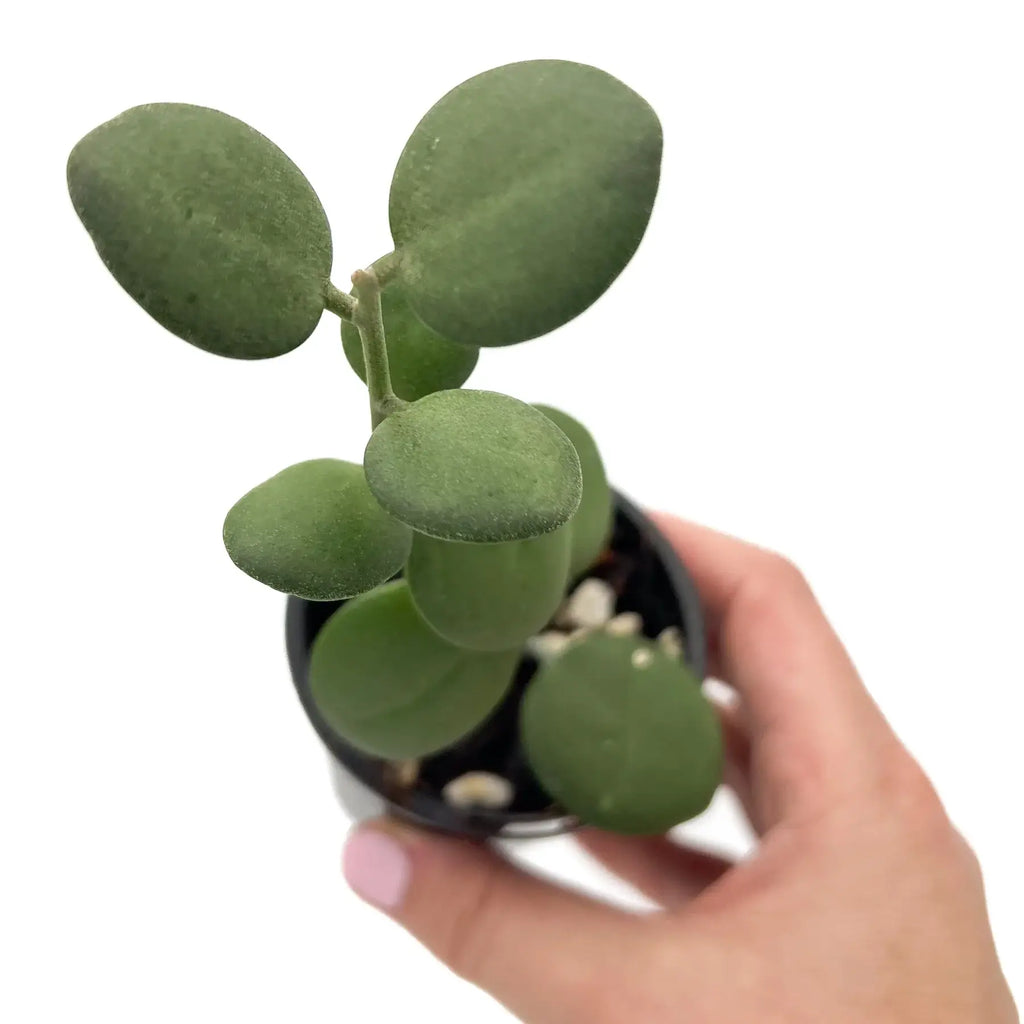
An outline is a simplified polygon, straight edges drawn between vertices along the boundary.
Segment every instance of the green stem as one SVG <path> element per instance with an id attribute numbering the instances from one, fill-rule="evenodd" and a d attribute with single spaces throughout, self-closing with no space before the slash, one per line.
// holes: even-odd
<path id="1" fill-rule="evenodd" d="M 359 331 L 362 344 L 367 383 L 370 399 L 372 427 L 376 428 L 389 414 L 403 408 L 406 404 L 395 395 L 392 389 L 380 297 L 381 287 L 373 268 L 366 270 L 358 270 L 352 276 L 353 290 L 356 300 L 352 321 Z"/>
<path id="2" fill-rule="evenodd" d="M 325 307 L 344 320 L 351 321 L 355 310 L 356 302 L 352 296 L 343 292 L 332 283 L 328 282 L 325 297 Z"/>

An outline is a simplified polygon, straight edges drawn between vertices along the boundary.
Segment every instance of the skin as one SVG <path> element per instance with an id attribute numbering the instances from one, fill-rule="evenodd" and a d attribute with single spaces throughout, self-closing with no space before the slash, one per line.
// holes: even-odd
<path id="1" fill-rule="evenodd" d="M 659 516 L 659 523 L 694 575 L 708 615 L 713 675 L 731 684 L 739 699 L 722 710 L 728 745 L 727 782 L 738 794 L 760 839 L 755 855 L 737 865 L 661 837 L 637 839 L 584 830 L 578 839 L 595 857 L 662 907 L 657 913 L 639 914 L 618 910 L 529 875 L 483 845 L 429 835 L 384 820 L 359 827 L 389 836 L 403 851 L 409 874 L 400 898 L 384 909 L 454 971 L 490 993 L 527 1024 L 822 1024 L 1020 1024 L 993 945 L 978 860 L 948 819 L 934 788 L 884 720 L 798 569 L 775 554 L 676 519 Z"/>

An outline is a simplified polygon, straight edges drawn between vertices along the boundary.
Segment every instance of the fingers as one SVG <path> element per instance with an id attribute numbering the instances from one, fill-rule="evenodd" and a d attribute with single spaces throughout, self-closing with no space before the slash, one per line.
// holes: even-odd
<path id="1" fill-rule="evenodd" d="M 624 944 L 643 933 L 643 919 L 597 903 L 533 877 L 507 863 L 486 846 L 420 832 L 391 822 L 377 822 L 357 828 L 345 846 L 344 876 L 358 895 L 388 913 L 454 971 L 492 994 L 517 1016 L 538 1023 L 588 1019 L 590 993 L 621 972 Z"/>
<path id="2" fill-rule="evenodd" d="M 629 883 L 659 906 L 672 911 L 685 906 L 734 866 L 733 861 L 680 845 L 665 837 L 626 837 L 594 829 L 584 829 L 576 833 L 576 839 L 590 854 L 611 872 Z"/>
<path id="3" fill-rule="evenodd" d="M 844 650 L 798 570 L 781 557 L 735 539 L 671 517 L 658 516 L 656 522 L 679 553 L 694 578 L 704 604 L 724 676 L 742 695 L 755 724 L 811 722 L 823 713 L 831 719 L 864 701 L 867 696 Z"/>
<path id="4" fill-rule="evenodd" d="M 724 753 L 723 783 L 731 790 L 739 801 L 751 827 L 759 837 L 764 831 L 763 817 L 757 805 L 751 768 L 751 747 L 750 738 L 739 707 L 734 705 L 725 705 L 712 700 L 722 726 Z"/>
<path id="5" fill-rule="evenodd" d="M 847 654 L 799 572 L 783 558 L 759 548 L 669 516 L 659 515 L 655 519 L 693 576 L 706 609 L 709 633 L 722 676 L 740 692 L 749 724 L 754 767 L 766 827 L 785 816 L 810 812 L 832 793 L 872 774 L 879 748 L 893 741 L 890 732 L 859 678 Z"/>

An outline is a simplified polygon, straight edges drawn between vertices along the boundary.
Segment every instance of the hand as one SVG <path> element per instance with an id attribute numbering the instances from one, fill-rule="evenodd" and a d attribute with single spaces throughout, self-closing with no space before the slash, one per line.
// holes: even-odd
<path id="1" fill-rule="evenodd" d="M 713 674 L 733 685 L 741 699 L 723 711 L 728 751 L 727 783 L 736 791 L 761 839 L 753 857 L 737 865 L 661 838 L 631 839 L 585 830 L 578 837 L 589 852 L 664 908 L 660 913 L 632 915 L 527 875 L 484 846 L 426 834 L 387 821 L 357 828 L 346 847 L 345 872 L 355 891 L 391 915 L 455 971 L 492 994 L 528 1024 L 1008 1024 L 1020 1020 L 1000 969 L 988 923 L 979 864 L 946 815 L 929 781 L 888 727 L 800 574 L 783 558 L 675 519 L 659 519 L 698 584 L 707 613 Z"/>

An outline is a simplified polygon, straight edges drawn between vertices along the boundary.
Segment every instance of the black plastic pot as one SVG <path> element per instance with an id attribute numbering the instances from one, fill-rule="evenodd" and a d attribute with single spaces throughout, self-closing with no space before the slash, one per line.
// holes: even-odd
<path id="1" fill-rule="evenodd" d="M 323 624 L 343 602 L 314 602 L 290 596 L 286 613 L 286 643 L 292 675 L 301 704 L 330 755 L 336 790 L 342 801 L 357 818 L 386 812 L 427 827 L 473 838 L 547 836 L 571 830 L 578 823 L 551 800 L 534 778 L 523 758 L 518 739 L 518 713 L 521 697 L 538 664 L 528 655 L 524 656 L 509 696 L 481 726 L 453 747 L 423 760 L 417 784 L 409 790 L 393 781 L 385 762 L 354 749 L 328 727 L 313 703 L 309 688 L 309 657 L 311 645 Z M 642 616 L 645 634 L 653 638 L 667 627 L 677 626 L 683 635 L 687 664 L 702 680 L 706 673 L 706 645 L 699 597 L 689 573 L 652 521 L 627 499 L 616 493 L 614 530 L 607 557 L 585 575 L 606 578 L 617 590 L 616 612 L 635 611 Z M 503 811 L 466 810 L 450 806 L 440 795 L 445 783 L 469 770 L 493 771 L 512 780 L 517 794 L 511 806 Z"/>

